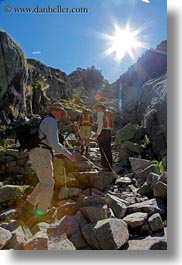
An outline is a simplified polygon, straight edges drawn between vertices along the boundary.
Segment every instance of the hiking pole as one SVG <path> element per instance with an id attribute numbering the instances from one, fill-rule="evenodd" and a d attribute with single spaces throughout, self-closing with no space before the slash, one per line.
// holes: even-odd
<path id="1" fill-rule="evenodd" d="M 89 159 L 85 156 L 84 155 L 84 159 L 92 164 L 93 164 L 93 168 L 99 170 L 100 171 L 102 169 L 97 166 Z"/>
<path id="2" fill-rule="evenodd" d="M 107 163 L 108 163 L 111 170 L 115 178 L 118 178 L 118 174 L 115 172 L 108 159 L 102 147 L 101 146 L 102 153 L 103 151 L 104 156 L 107 161 Z"/>

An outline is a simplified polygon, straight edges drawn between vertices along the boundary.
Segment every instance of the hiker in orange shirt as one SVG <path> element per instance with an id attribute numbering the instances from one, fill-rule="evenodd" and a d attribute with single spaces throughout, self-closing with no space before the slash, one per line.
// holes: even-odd
<path id="1" fill-rule="evenodd" d="M 82 155 L 84 152 L 85 151 L 86 156 L 87 155 L 89 154 L 90 136 L 91 138 L 92 127 L 94 124 L 94 118 L 92 114 L 91 116 L 91 111 L 88 109 L 84 109 L 86 110 L 83 110 L 81 115 L 79 117 L 78 122 L 78 126 L 80 137 L 81 150 L 80 151 Z M 86 150 L 85 150 L 84 150 L 84 146 L 85 144 Z"/>

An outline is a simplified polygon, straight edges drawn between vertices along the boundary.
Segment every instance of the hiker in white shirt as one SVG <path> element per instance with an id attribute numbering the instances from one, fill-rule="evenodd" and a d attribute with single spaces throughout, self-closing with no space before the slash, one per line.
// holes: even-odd
<path id="1" fill-rule="evenodd" d="M 66 112 L 60 103 L 53 103 L 50 109 L 50 114 L 45 117 L 42 121 L 39 127 L 39 138 L 42 139 L 40 145 L 30 150 L 29 155 L 30 160 L 39 180 L 38 184 L 36 186 L 31 194 L 27 198 L 22 208 L 22 215 L 24 218 L 29 217 L 34 213 L 38 216 L 43 216 L 47 214 L 51 201 L 53 194 L 54 185 L 55 181 L 54 181 L 52 156 L 53 152 L 60 153 L 68 157 L 71 161 L 75 162 L 76 160 L 75 156 L 68 151 L 59 141 L 57 123 L 66 113 Z"/>
<path id="2" fill-rule="evenodd" d="M 106 110 L 105 104 L 99 103 L 97 104 L 96 104 L 94 108 L 97 113 L 97 128 L 96 137 L 98 141 L 100 151 L 101 155 L 101 164 L 103 171 L 112 171 L 112 161 L 111 142 L 112 129 L 109 124 L 109 123 L 105 125 L 104 122 L 104 117 Z"/>

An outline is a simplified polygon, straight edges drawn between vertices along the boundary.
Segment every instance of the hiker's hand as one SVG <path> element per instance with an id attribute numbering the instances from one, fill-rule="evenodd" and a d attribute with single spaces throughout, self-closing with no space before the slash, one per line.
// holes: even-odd
<path id="1" fill-rule="evenodd" d="M 97 133 L 96 135 L 95 133 L 95 137 L 97 140 L 99 135 Z"/>
<path id="2" fill-rule="evenodd" d="M 68 155 L 68 157 L 72 162 L 76 162 L 76 158 L 75 155 L 71 154 L 72 155 Z"/>
<path id="3" fill-rule="evenodd" d="M 63 159 L 64 157 L 64 155 L 60 153 L 56 153 L 54 156 L 57 158 Z"/>

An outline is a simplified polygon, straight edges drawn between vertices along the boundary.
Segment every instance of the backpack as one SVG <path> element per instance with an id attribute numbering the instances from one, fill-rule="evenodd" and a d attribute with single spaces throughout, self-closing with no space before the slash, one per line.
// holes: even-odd
<path id="1" fill-rule="evenodd" d="M 27 117 L 18 119 L 18 120 L 14 122 L 13 127 L 14 130 L 16 135 L 15 143 L 18 141 L 20 145 L 19 150 L 20 151 L 22 151 L 26 149 L 30 150 L 36 147 L 40 144 L 42 140 L 46 138 L 46 136 L 45 136 L 41 139 L 39 138 L 39 134 L 38 130 L 41 122 L 44 118 L 43 119 L 40 115 L 34 114 L 29 120 Z"/>
<path id="2" fill-rule="evenodd" d="M 103 122 L 103 128 L 107 128 L 106 129 L 108 128 L 113 129 L 114 127 L 114 117 L 112 112 L 106 110 L 104 113 Z"/>
<path id="3" fill-rule="evenodd" d="M 81 119 L 81 125 L 90 125 L 91 123 L 91 114 L 89 112 L 85 111 L 81 114 L 80 121 Z"/>

